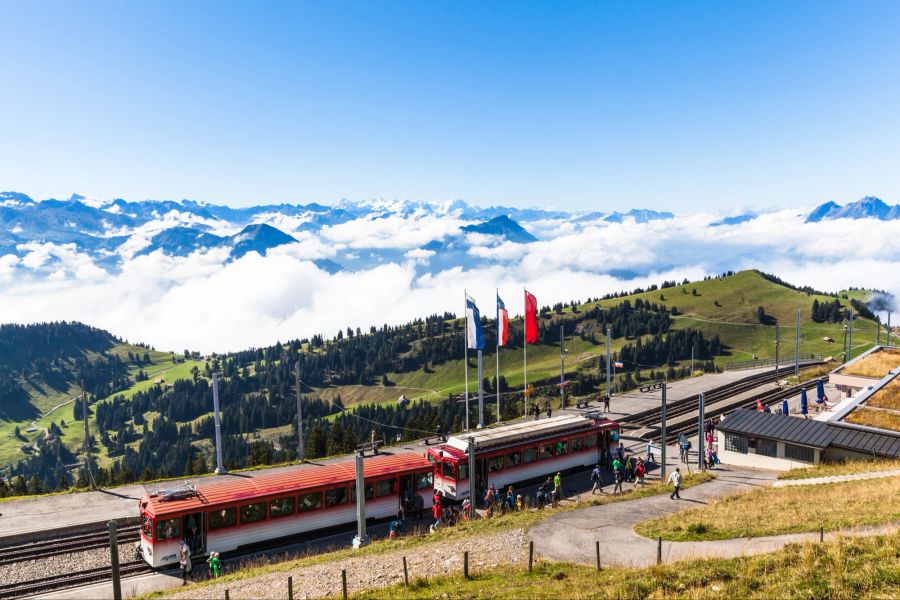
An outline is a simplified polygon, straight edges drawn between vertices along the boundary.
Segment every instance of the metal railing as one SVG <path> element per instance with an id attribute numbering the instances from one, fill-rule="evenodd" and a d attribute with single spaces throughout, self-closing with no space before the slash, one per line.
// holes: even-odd
<path id="1" fill-rule="evenodd" d="M 775 357 L 728 363 L 725 364 L 725 370 L 730 371 L 775 366 Z M 809 353 L 800 353 L 800 363 L 815 362 L 822 362 L 822 356 L 818 354 Z M 782 357 L 779 361 L 779 366 L 789 366 L 795 362 L 795 355 Z"/>

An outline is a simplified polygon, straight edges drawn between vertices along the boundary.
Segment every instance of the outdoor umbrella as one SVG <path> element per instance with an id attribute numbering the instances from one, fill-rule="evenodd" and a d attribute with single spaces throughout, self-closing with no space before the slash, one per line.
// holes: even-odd
<path id="1" fill-rule="evenodd" d="M 804 415 L 808 414 L 808 403 L 807 396 L 805 388 L 801 388 L 801 396 L 800 401 L 801 407 L 800 412 Z"/>
<path id="2" fill-rule="evenodd" d="M 782 401 L 782 413 L 783 415 L 787 415 L 789 414 L 789 410 L 787 398 Z"/>
<path id="3" fill-rule="evenodd" d="M 816 402 L 820 404 L 824 403 L 825 401 L 824 385 L 822 379 L 817 379 L 817 397 Z"/>

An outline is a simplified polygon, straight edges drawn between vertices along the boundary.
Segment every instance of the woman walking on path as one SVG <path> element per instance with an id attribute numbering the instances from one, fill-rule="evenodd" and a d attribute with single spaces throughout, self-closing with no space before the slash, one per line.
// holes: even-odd
<path id="1" fill-rule="evenodd" d="M 682 476 L 679 468 L 676 468 L 674 472 L 669 476 L 668 482 L 674 484 L 674 492 L 670 495 L 670 499 L 680 498 L 679 492 L 682 482 Z"/>

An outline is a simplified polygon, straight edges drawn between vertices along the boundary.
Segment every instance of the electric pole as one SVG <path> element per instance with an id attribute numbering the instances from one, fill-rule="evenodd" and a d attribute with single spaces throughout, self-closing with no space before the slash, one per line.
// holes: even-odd
<path id="1" fill-rule="evenodd" d="M 852 357 L 852 347 L 853 329 L 853 325 L 854 315 L 852 306 L 850 310 L 849 329 L 848 345 L 847 349 L 848 357 L 848 362 Z"/>
<path id="2" fill-rule="evenodd" d="M 305 446 L 303 426 L 302 406 L 301 391 L 300 366 L 299 361 L 296 364 L 296 390 L 297 412 L 298 436 L 298 457 L 301 463 L 305 461 Z"/>
<path id="3" fill-rule="evenodd" d="M 90 458 L 91 452 L 91 443 L 89 429 L 89 411 L 85 388 L 84 384 L 84 380 L 82 380 L 81 398 L 84 423 L 84 441 L 86 477 L 92 490 L 96 490 L 91 469 L 91 462 Z"/>
<path id="4" fill-rule="evenodd" d="M 800 345 L 800 334 L 801 314 L 800 310 L 797 310 L 796 317 L 796 338 L 795 361 L 795 375 L 799 378 Z"/>
<path id="5" fill-rule="evenodd" d="M 776 321 L 775 330 L 775 369 L 774 378 L 777 385 L 778 382 L 779 357 L 780 337 L 779 339 L 780 326 Z"/>
<path id="6" fill-rule="evenodd" d="M 607 327 L 606 334 L 606 395 L 611 397 L 611 363 L 610 365 L 611 357 L 610 332 L 610 329 L 611 328 Z"/>
<path id="7" fill-rule="evenodd" d="M 566 404 L 566 389 L 564 383 L 565 382 L 564 375 L 564 360 L 566 355 L 564 331 L 564 326 L 562 323 L 560 326 L 560 379 L 561 401 L 561 408 L 565 408 Z"/>
<path id="8" fill-rule="evenodd" d="M 221 418 L 219 406 L 218 383 L 218 374 L 213 372 L 212 378 L 214 413 L 217 465 L 215 473 L 220 475 L 227 472 L 223 465 L 221 435 Z"/>
<path id="9" fill-rule="evenodd" d="M 661 462 L 661 482 L 666 483 L 666 477 L 666 414 L 667 392 L 667 382 L 663 380 L 662 385 L 661 425 L 661 442 L 660 446 Z"/>

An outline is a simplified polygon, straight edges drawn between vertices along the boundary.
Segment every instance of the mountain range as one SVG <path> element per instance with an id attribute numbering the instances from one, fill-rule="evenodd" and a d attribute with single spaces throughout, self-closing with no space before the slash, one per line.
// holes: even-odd
<path id="1" fill-rule="evenodd" d="M 174 257 L 225 249 L 224 261 L 236 260 L 254 251 L 264 256 L 272 249 L 297 244 L 300 249 L 312 237 L 327 249 L 309 257 L 319 268 L 330 273 L 368 268 L 383 263 L 415 259 L 422 270 L 453 266 L 473 267 L 498 259 L 472 250 L 476 246 L 494 246 L 505 243 L 526 244 L 554 237 L 560 229 L 576 230 L 588 226 L 600 227 L 631 221 L 642 223 L 676 218 L 674 213 L 635 208 L 626 212 L 568 212 L 548 208 L 478 207 L 459 200 L 442 203 L 376 200 L 342 201 L 333 206 L 318 204 L 268 204 L 237 208 L 186 200 L 101 200 L 76 194 L 65 200 L 51 199 L 36 201 L 21 192 L 1 192 L 0 197 L 0 257 L 11 254 L 21 259 L 41 244 L 72 245 L 77 252 L 88 254 L 96 265 L 114 273 L 124 260 L 157 252 Z M 808 223 L 845 218 L 900 219 L 900 206 L 891 206 L 872 196 L 843 206 L 833 202 L 824 203 L 805 216 Z M 761 213 L 752 212 L 713 220 L 710 225 L 735 225 L 757 218 Z M 394 241 L 409 234 L 411 229 L 424 231 L 419 241 Z M 382 230 L 384 238 L 366 245 L 365 233 Z"/>

